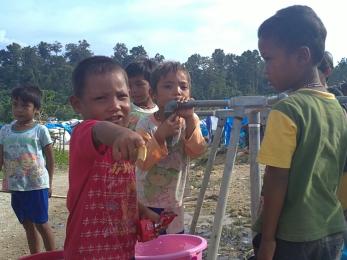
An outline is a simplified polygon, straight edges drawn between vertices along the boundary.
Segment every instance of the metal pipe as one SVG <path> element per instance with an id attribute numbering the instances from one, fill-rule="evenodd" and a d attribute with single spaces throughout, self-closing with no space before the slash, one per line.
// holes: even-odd
<path id="1" fill-rule="evenodd" d="M 260 112 L 255 112 L 253 111 L 248 115 L 249 121 L 248 127 L 249 131 L 249 147 L 250 169 L 250 180 L 251 202 L 251 215 L 252 223 L 255 223 L 257 216 L 261 190 L 261 186 L 260 169 L 259 164 L 256 159 L 258 151 L 260 147 Z"/>
<path id="2" fill-rule="evenodd" d="M 214 116 L 215 114 L 215 112 L 214 111 L 210 111 L 206 110 L 207 111 L 195 111 L 195 112 L 199 117 L 202 116 L 202 117 L 205 116 Z"/>
<path id="3" fill-rule="evenodd" d="M 217 258 L 218 249 L 222 230 L 222 222 L 224 219 L 225 211 L 229 193 L 229 188 L 231 176 L 237 152 L 237 148 L 239 143 L 239 139 L 241 127 L 241 121 L 242 117 L 235 117 L 232 132 L 231 138 L 226 157 L 227 159 L 225 165 L 224 171 L 219 194 L 213 226 L 211 237 L 209 242 L 207 259 L 212 260 L 216 260 Z"/>
<path id="4" fill-rule="evenodd" d="M 190 228 L 190 234 L 195 234 L 195 231 L 202 206 L 206 190 L 207 190 L 208 185 L 210 178 L 211 171 L 214 163 L 217 151 L 220 141 L 225 121 L 225 118 L 219 118 L 218 120 L 216 132 L 214 137 L 209 155 L 205 170 L 201 188 L 199 194 L 197 201 L 197 203 Z"/>
<path id="5" fill-rule="evenodd" d="M 273 96 L 268 97 L 262 96 L 241 96 L 233 97 L 228 100 L 192 100 L 185 102 L 179 102 L 175 100 L 170 101 L 165 105 L 164 112 L 166 117 L 172 114 L 175 110 L 183 108 L 204 107 L 223 107 L 236 108 L 240 107 L 245 108 L 261 108 L 272 105 L 282 99 L 289 95 L 283 93 Z"/>

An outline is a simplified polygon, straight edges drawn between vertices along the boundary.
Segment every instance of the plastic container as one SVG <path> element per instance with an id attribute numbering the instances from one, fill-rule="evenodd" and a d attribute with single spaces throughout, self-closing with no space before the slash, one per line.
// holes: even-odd
<path id="1" fill-rule="evenodd" d="M 147 242 L 141 243 L 137 243 L 135 250 L 136 257 L 135 255 L 136 260 L 140 259 L 143 260 L 189 260 L 202 260 L 202 254 L 203 250 L 207 248 L 207 243 L 205 239 L 201 237 L 192 235 L 184 234 L 171 234 L 169 235 L 163 235 L 153 240 Z M 50 251 L 21 257 L 19 260 L 63 260 L 63 251 Z"/>
<path id="2" fill-rule="evenodd" d="M 39 253 L 22 257 L 18 259 L 20 260 L 63 260 L 63 251 L 61 250 L 59 251 L 52 251 Z"/>
<path id="3" fill-rule="evenodd" d="M 142 243 L 138 243 L 135 250 L 136 260 L 140 259 L 143 260 L 157 260 L 161 259 L 170 260 L 202 260 L 202 254 L 203 250 L 207 248 L 207 243 L 205 239 L 201 237 L 192 235 L 184 234 L 171 234 L 167 235 L 163 235 L 153 240 L 146 242 Z"/>

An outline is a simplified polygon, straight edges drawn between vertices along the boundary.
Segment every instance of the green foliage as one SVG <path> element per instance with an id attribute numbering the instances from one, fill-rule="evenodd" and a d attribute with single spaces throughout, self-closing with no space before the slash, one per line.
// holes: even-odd
<path id="1" fill-rule="evenodd" d="M 10 91 L 15 87 L 21 84 L 30 83 L 39 86 L 44 92 L 43 105 L 40 118 L 44 120 L 48 117 L 56 117 L 61 120 L 66 120 L 78 117 L 69 105 L 68 98 L 71 94 L 71 76 L 74 66 L 82 60 L 93 55 L 89 44 L 86 40 L 82 40 L 77 43 L 69 43 L 64 46 L 64 51 L 62 44 L 56 41 L 52 43 L 42 42 L 35 46 L 21 47 L 18 43 L 13 43 L 0 50 L 0 122 L 10 122 L 12 118 L 11 112 Z M 216 49 L 210 57 L 197 54 L 192 54 L 184 64 L 190 73 L 192 80 L 192 94 L 195 99 L 221 99 L 239 95 L 265 95 L 273 92 L 263 77 L 263 70 L 264 64 L 257 50 L 247 50 L 239 56 L 231 53 L 226 53 L 221 49 Z M 124 67 L 134 60 L 149 57 L 145 48 L 141 45 L 129 48 L 123 43 L 117 43 L 113 49 L 112 58 Z M 330 86 L 347 80 L 347 59 L 343 58 L 335 68 L 329 80 Z M 151 59 L 161 62 L 166 58 L 157 52 Z"/>
<path id="2" fill-rule="evenodd" d="M 54 149 L 54 150 L 55 168 L 62 169 L 62 170 L 66 170 L 68 166 L 69 159 L 69 155 L 68 151 L 58 150 L 59 149 Z"/>
<path id="3" fill-rule="evenodd" d="M 347 82 L 347 58 L 343 58 L 338 64 L 334 69 L 333 72 L 328 81 L 329 85 L 336 85 L 342 82 Z"/>

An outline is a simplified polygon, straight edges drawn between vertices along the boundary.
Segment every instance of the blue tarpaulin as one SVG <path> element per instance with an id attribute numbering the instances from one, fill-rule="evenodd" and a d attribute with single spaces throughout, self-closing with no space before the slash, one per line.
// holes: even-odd
<path id="1" fill-rule="evenodd" d="M 61 128 L 65 129 L 70 135 L 72 133 L 72 129 L 71 125 L 67 124 L 57 123 L 46 123 L 45 125 L 48 129 Z"/>
<path id="2" fill-rule="evenodd" d="M 202 119 L 200 125 L 201 131 L 203 136 L 208 138 L 209 142 L 211 142 L 212 138 L 212 123 L 211 116 L 209 116 L 204 119 Z M 234 118 L 232 117 L 228 117 L 225 123 L 222 135 L 221 142 L 224 145 L 228 145 L 230 141 L 231 131 L 233 126 L 233 122 Z M 244 147 L 247 146 L 248 140 L 248 126 L 247 128 L 248 123 L 248 119 L 249 118 L 245 117 L 242 120 L 241 124 L 240 139 L 240 144 L 239 142 L 240 147 Z"/>

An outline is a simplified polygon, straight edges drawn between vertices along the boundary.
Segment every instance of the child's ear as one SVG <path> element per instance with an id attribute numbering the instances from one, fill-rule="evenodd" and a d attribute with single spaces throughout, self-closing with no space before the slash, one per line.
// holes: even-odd
<path id="1" fill-rule="evenodd" d="M 41 121 L 41 111 L 42 110 L 38 109 L 35 108 L 34 114 L 34 118 L 38 120 L 39 121 Z"/>
<path id="2" fill-rule="evenodd" d="M 80 113 L 81 109 L 81 103 L 79 98 L 75 96 L 70 96 L 69 100 L 72 107 L 76 113 Z"/>
<path id="3" fill-rule="evenodd" d="M 299 63 L 305 65 L 311 62 L 312 61 L 312 57 L 310 49 L 306 46 L 303 46 L 299 48 L 297 52 L 297 55 Z"/>
<path id="4" fill-rule="evenodd" d="M 332 70 L 329 66 L 325 71 L 324 73 L 325 77 L 329 77 L 332 73 Z"/>

